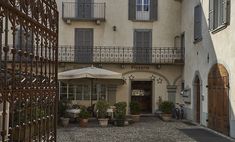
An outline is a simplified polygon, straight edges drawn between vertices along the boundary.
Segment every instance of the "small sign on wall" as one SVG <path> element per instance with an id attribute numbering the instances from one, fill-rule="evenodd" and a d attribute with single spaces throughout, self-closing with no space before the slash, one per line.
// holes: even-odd
<path id="1" fill-rule="evenodd" d="M 188 89 L 184 89 L 181 93 L 181 94 L 183 97 L 183 101 L 187 104 L 191 104 L 191 90 L 189 87 Z"/>

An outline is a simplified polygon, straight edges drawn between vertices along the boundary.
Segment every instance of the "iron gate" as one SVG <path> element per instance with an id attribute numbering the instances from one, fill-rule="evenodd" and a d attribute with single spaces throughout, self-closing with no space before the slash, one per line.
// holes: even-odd
<path id="1" fill-rule="evenodd" d="M 0 128 L 1 136 L 0 141 L 15 141 L 19 142 L 34 141 L 56 141 L 56 127 L 57 97 L 57 80 L 58 28 L 58 17 L 57 6 L 55 0 L 0 0 L 0 81 Z"/>

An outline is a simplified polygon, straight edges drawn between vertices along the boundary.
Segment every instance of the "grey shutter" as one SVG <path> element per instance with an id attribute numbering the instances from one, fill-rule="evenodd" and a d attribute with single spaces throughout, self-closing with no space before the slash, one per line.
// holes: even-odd
<path id="1" fill-rule="evenodd" d="M 77 11 L 76 18 L 81 19 L 85 16 L 83 16 L 84 14 L 84 1 L 82 0 L 77 0 L 76 3 L 77 7 L 76 5 Z"/>
<path id="2" fill-rule="evenodd" d="M 15 39 L 16 43 L 15 44 L 17 52 L 18 52 L 21 48 L 24 53 L 27 50 L 28 53 L 33 53 L 34 55 L 34 49 L 33 44 L 34 40 L 33 39 L 33 34 L 31 30 L 30 32 L 29 30 L 28 35 L 25 35 L 26 32 L 25 31 L 22 27 L 22 29 L 18 28 L 17 29 Z M 19 61 L 20 59 L 18 55 L 16 57 L 16 61 Z M 21 59 L 23 60 L 21 61 L 25 61 L 27 60 L 23 59 L 24 58 L 25 58 L 25 56 L 21 56 L 24 57 Z M 29 61 L 31 60 L 29 56 L 27 58 L 28 62 Z M 27 46 L 26 43 L 26 39 L 27 41 Z"/>
<path id="3" fill-rule="evenodd" d="M 75 29 L 75 61 L 82 63 L 89 63 L 93 61 L 93 29 L 86 29 L 79 28 Z"/>
<path id="4" fill-rule="evenodd" d="M 199 5 L 195 7 L 194 10 L 194 40 L 197 41 L 195 40 L 200 40 L 201 38 L 201 37 L 202 31 L 201 33 L 202 29 L 201 22 L 202 19 L 201 14 L 202 16 L 201 10 L 202 12 L 201 7 L 201 5 Z"/>
<path id="5" fill-rule="evenodd" d="M 157 20 L 158 18 L 158 0 L 150 0 L 150 20 Z"/>
<path id="6" fill-rule="evenodd" d="M 128 12 L 129 10 L 128 15 L 128 19 L 131 20 L 136 20 L 136 0 L 129 0 L 128 6 L 129 4 L 129 9 Z"/>
<path id="7" fill-rule="evenodd" d="M 222 9 L 221 7 L 222 11 L 222 15 L 221 13 L 222 17 L 222 24 L 227 24 L 229 20 L 228 19 L 229 5 L 229 3 L 230 5 L 229 0 L 222 0 Z"/>
<path id="8" fill-rule="evenodd" d="M 209 30 L 213 30 L 214 28 L 214 0 L 210 0 L 209 3 Z"/>
<path id="9" fill-rule="evenodd" d="M 148 30 L 135 30 L 134 33 L 134 43 L 135 47 L 134 52 L 134 61 L 137 63 L 151 63 L 151 59 L 152 53 L 151 54 L 152 42 L 152 31 Z"/>

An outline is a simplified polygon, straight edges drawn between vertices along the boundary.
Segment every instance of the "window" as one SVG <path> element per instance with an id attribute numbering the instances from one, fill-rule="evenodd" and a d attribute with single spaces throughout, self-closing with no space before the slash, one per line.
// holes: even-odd
<path id="1" fill-rule="evenodd" d="M 194 42 L 196 42 L 201 41 L 202 37 L 202 15 L 201 17 L 202 13 L 202 10 L 201 5 L 197 5 L 194 9 Z"/>
<path id="2" fill-rule="evenodd" d="M 76 85 L 76 92 L 75 99 L 78 100 L 83 100 L 83 95 L 82 91 L 83 87 L 82 85 L 78 85 L 77 87 Z"/>
<path id="3" fill-rule="evenodd" d="M 148 12 L 149 11 L 149 7 L 150 5 L 149 0 L 137 0 L 136 6 L 136 10 L 139 11 L 143 11 L 144 13 L 144 11 Z"/>
<path id="4" fill-rule="evenodd" d="M 107 100 L 107 85 L 103 84 L 94 84 L 93 93 L 92 97 L 91 95 L 90 85 L 83 84 L 81 85 L 74 85 L 68 84 L 61 82 L 60 83 L 60 100 L 90 100 L 92 98 L 92 100 Z"/>
<path id="5" fill-rule="evenodd" d="M 129 0 L 129 20 L 134 20 L 149 21 L 153 21 L 157 20 L 157 14 L 158 4 L 158 0 Z"/>
<path id="6" fill-rule="evenodd" d="M 212 31 L 219 29 L 220 29 L 227 26 L 229 24 L 230 12 L 230 0 L 210 0 L 209 7 L 209 29 Z"/>

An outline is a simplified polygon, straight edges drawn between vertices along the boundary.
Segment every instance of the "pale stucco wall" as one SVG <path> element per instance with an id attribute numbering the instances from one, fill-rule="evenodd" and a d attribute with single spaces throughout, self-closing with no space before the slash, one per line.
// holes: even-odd
<path id="1" fill-rule="evenodd" d="M 59 45 L 74 45 L 74 28 L 94 28 L 94 46 L 133 46 L 133 33 L 134 29 L 152 29 L 152 37 L 153 41 L 152 46 L 155 47 L 174 47 L 174 37 L 180 34 L 180 30 L 181 20 L 181 4 L 173 0 L 159 0 L 158 20 L 154 22 L 133 22 L 128 20 L 128 0 L 96 0 L 95 2 L 106 2 L 106 21 L 101 23 L 100 25 L 96 25 L 96 23 L 90 21 L 86 22 L 76 21 L 72 21 L 71 24 L 66 24 L 62 19 L 62 12 L 60 12 L 59 25 Z M 73 1 L 61 0 L 57 1 L 59 11 L 62 11 L 62 2 L 68 2 Z M 117 31 L 113 31 L 112 27 L 115 25 L 117 27 Z"/>
<path id="2" fill-rule="evenodd" d="M 208 92 L 206 87 L 207 83 L 208 74 L 211 67 L 216 63 L 220 63 L 224 65 L 227 69 L 229 73 L 230 83 L 231 88 L 229 90 L 230 103 L 231 107 L 230 112 L 230 124 L 234 124 L 235 94 L 235 88 L 233 87 L 235 83 L 235 77 L 232 73 L 235 69 L 235 56 L 234 58 L 235 48 L 234 49 L 235 43 L 234 41 L 235 37 L 235 8 L 235 3 L 231 0 L 231 20 L 229 26 L 223 30 L 213 34 L 208 29 L 209 1 L 201 0 L 183 0 L 182 5 L 182 27 L 181 32 L 185 32 L 185 39 L 186 43 L 185 44 L 186 49 L 185 50 L 186 54 L 185 59 L 184 75 L 185 85 L 191 88 L 192 93 L 191 102 L 193 102 L 193 80 L 197 71 L 199 72 L 201 78 L 202 84 L 202 96 L 204 96 L 204 100 L 202 100 L 202 106 L 201 121 L 202 125 L 207 125 L 206 119 L 207 119 L 208 106 L 207 105 L 208 100 L 207 98 Z M 194 10 L 193 10 L 196 5 L 201 3 L 203 9 L 202 20 L 202 41 L 196 44 L 193 43 L 194 39 L 193 34 L 194 36 Z M 231 136 L 235 137 L 234 125 L 230 125 L 231 132 Z M 193 103 L 186 107 L 193 111 Z M 189 119 L 194 119 L 192 115 Z"/>
<path id="3" fill-rule="evenodd" d="M 153 81 L 152 105 L 153 113 L 158 107 L 158 100 L 159 96 L 161 96 L 163 100 L 168 100 L 167 86 L 172 85 L 176 85 L 177 88 L 176 93 L 176 103 L 183 103 L 182 101 L 182 97 L 180 94 L 181 84 L 182 80 L 181 75 L 182 77 L 182 66 L 178 65 L 165 65 L 160 67 L 162 68 L 158 69 L 157 70 L 156 66 L 150 65 L 125 65 L 124 67 L 120 65 L 103 65 L 102 68 L 117 72 L 122 73 L 124 78 L 125 82 L 124 84 L 120 84 L 116 83 L 114 84 L 117 84 L 116 95 L 116 102 L 124 101 L 128 103 L 130 102 L 131 86 L 131 81 L 129 77 L 130 75 L 134 76 L 133 82 L 134 81 Z M 61 72 L 70 69 L 76 69 L 88 66 L 91 66 L 89 65 L 67 64 L 61 64 L 59 67 L 59 72 Z M 89 107 L 90 102 L 88 101 L 81 101 L 79 102 L 83 105 L 88 105 Z M 103 83 L 109 83 L 113 84 L 115 82 L 111 81 L 108 81 L 104 80 Z M 145 68 L 143 69 L 136 69 L 140 67 Z M 152 80 L 152 76 L 156 77 L 154 78 L 156 79 Z M 162 82 L 158 82 L 158 79 L 162 80 Z"/>

